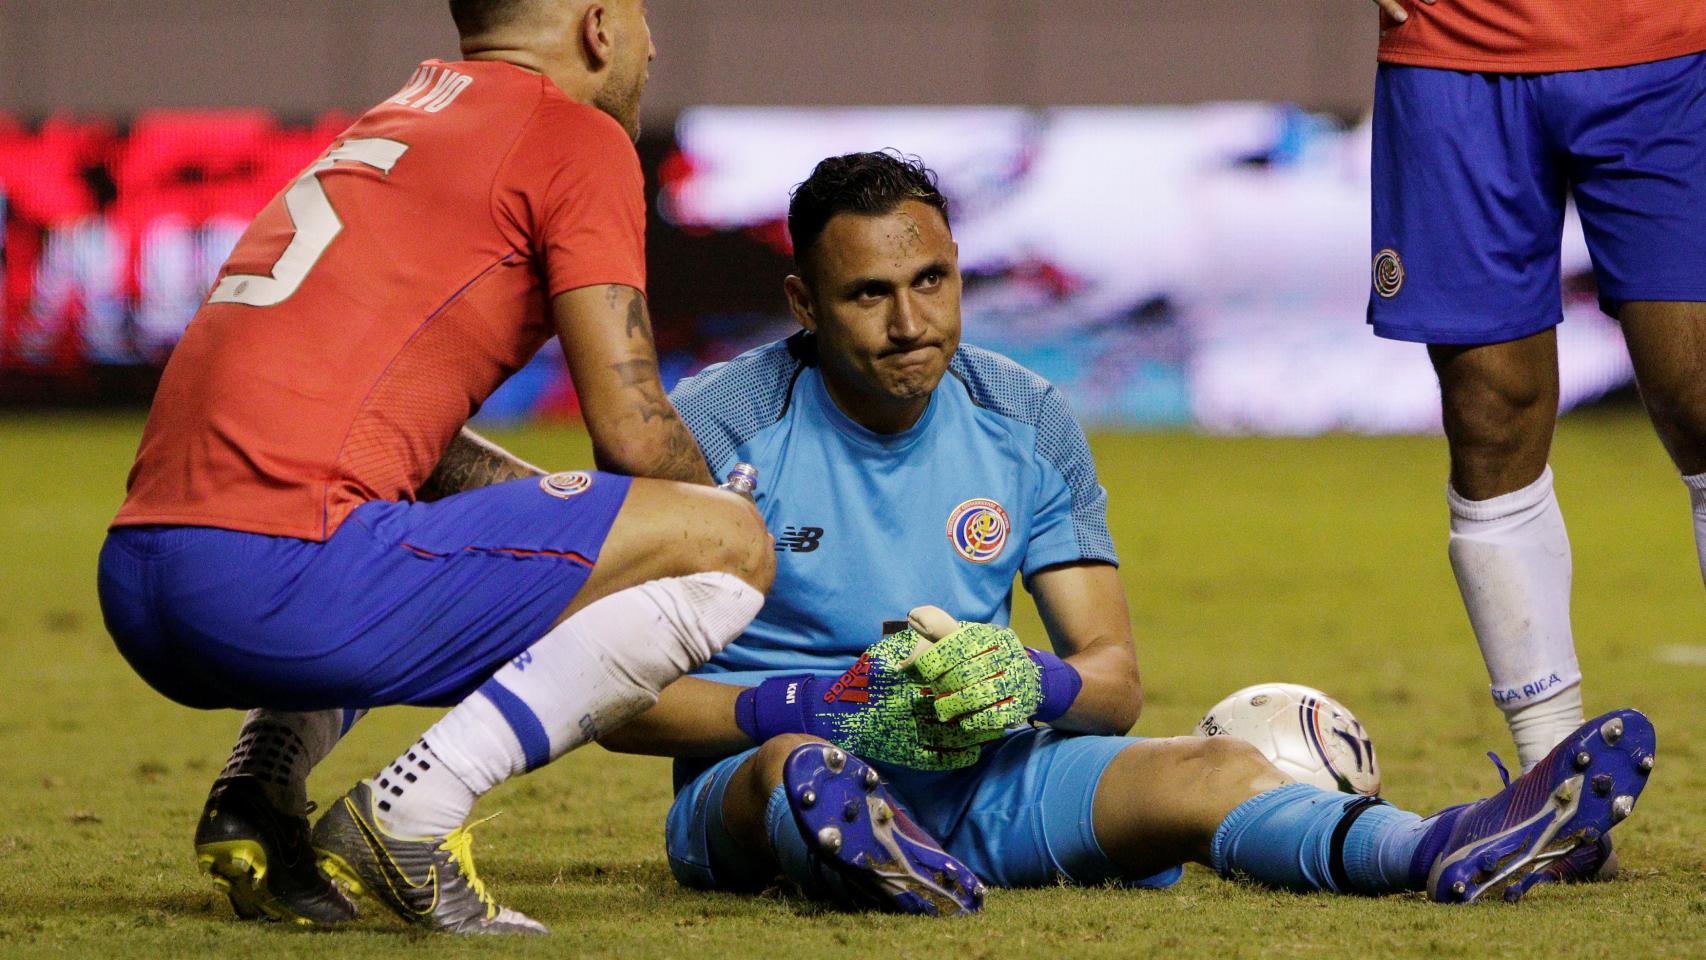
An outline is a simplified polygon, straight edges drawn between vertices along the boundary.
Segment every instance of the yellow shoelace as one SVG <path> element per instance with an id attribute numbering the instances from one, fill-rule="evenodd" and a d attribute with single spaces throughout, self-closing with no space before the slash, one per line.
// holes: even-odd
<path id="1" fill-rule="evenodd" d="M 450 832 L 438 848 L 449 854 L 450 861 L 458 864 L 469 886 L 486 908 L 486 918 L 491 919 L 496 915 L 498 907 L 477 874 L 472 855 L 473 829 L 497 817 L 497 813 L 485 818 L 469 823 Z"/>

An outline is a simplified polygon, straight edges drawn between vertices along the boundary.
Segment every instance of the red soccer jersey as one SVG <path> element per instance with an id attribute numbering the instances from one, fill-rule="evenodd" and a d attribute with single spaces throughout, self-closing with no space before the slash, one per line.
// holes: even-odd
<path id="1" fill-rule="evenodd" d="M 571 288 L 620 283 L 644 290 L 644 182 L 633 144 L 615 119 L 569 99 L 545 77 L 504 63 L 428 61 L 396 96 L 366 113 L 313 165 L 267 204 L 244 234 L 165 368 L 115 525 L 192 524 L 322 541 L 363 501 L 412 499 L 459 429 L 498 385 L 528 361 L 552 334 L 548 299 Z"/>
<path id="2" fill-rule="evenodd" d="M 1489 73 L 1547 73 L 1632 65 L 1706 51 L 1706 3 L 1701 0 L 1439 0 L 1432 4 L 1407 0 L 1408 21 L 1400 25 L 1382 13 L 1379 59 L 1387 63 Z"/>

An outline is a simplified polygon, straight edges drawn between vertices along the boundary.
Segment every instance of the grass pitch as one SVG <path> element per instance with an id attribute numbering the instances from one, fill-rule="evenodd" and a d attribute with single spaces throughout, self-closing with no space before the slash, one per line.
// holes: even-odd
<path id="1" fill-rule="evenodd" d="M 9 680 L 0 708 L 0 956 L 142 957 L 226 956 L 391 957 L 412 949 L 438 956 L 807 957 L 849 955 L 953 958 L 1191 956 L 1699 956 L 1706 951 L 1706 776 L 1696 761 L 1706 752 L 1706 618 L 1681 485 L 1638 415 L 1616 412 L 1576 416 L 1563 424 L 1554 461 L 1574 544 L 1576 624 L 1590 712 L 1630 703 L 1651 713 L 1660 733 L 1659 767 L 1635 817 L 1616 832 L 1625 875 L 1613 884 L 1541 889 L 1521 904 L 1442 909 L 1415 895 L 1368 899 L 1280 894 L 1222 881 L 1198 867 L 1167 893 L 1068 888 L 993 892 L 982 916 L 950 922 L 827 913 L 795 900 L 696 894 L 675 886 L 662 855 L 662 820 L 669 801 L 668 763 L 586 750 L 499 789 L 480 809 L 506 815 L 480 829 L 480 870 L 504 899 L 554 928 L 552 938 L 477 942 L 416 936 L 372 906 L 353 929 L 328 935 L 237 921 L 194 867 L 190 839 L 202 799 L 234 736 L 236 714 L 191 712 L 160 699 L 133 676 L 104 633 L 94 591 L 95 552 L 120 496 L 141 423 L 136 417 L 13 417 L 0 420 L 0 653 Z M 1498 782 L 1482 751 L 1510 751 L 1445 559 L 1444 448 L 1439 438 L 1214 439 L 1174 434 L 1094 438 L 1135 615 L 1149 704 L 1136 733 L 1183 734 L 1207 706 L 1244 683 L 1285 679 L 1323 687 L 1356 710 L 1379 744 L 1389 800 L 1420 812 L 1490 792 Z M 371 714 L 315 775 L 310 794 L 324 803 L 389 759 L 434 718 L 430 711 L 401 708 Z M 590 462 L 583 435 L 539 428 L 497 437 L 533 461 L 566 468 Z M 1023 636 L 1041 636 L 1034 611 L 1021 601 L 1014 623 Z"/>

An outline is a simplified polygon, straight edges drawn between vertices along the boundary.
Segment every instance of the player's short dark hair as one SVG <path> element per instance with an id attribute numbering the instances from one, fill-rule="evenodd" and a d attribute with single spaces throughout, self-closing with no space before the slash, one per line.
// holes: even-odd
<path id="1" fill-rule="evenodd" d="M 809 255 L 829 221 L 837 214 L 845 212 L 871 216 L 886 214 L 906 200 L 916 200 L 937 210 L 948 221 L 947 201 L 939 189 L 937 177 L 919 158 L 890 150 L 849 154 L 827 158 L 818 163 L 808 178 L 792 190 L 788 215 L 788 227 L 794 250 L 795 263 L 805 272 Z"/>
<path id="2" fill-rule="evenodd" d="M 449 0 L 450 12 L 460 35 L 464 37 L 475 36 L 500 25 L 525 4 L 528 0 Z"/>

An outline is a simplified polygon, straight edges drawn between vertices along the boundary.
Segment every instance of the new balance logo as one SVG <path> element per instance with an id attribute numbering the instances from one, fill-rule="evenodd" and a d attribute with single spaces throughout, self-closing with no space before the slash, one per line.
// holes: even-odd
<path id="1" fill-rule="evenodd" d="M 785 528 L 781 536 L 776 539 L 775 550 L 802 553 L 814 552 L 819 546 L 825 529 L 811 526 L 797 527 L 790 526 Z"/>

